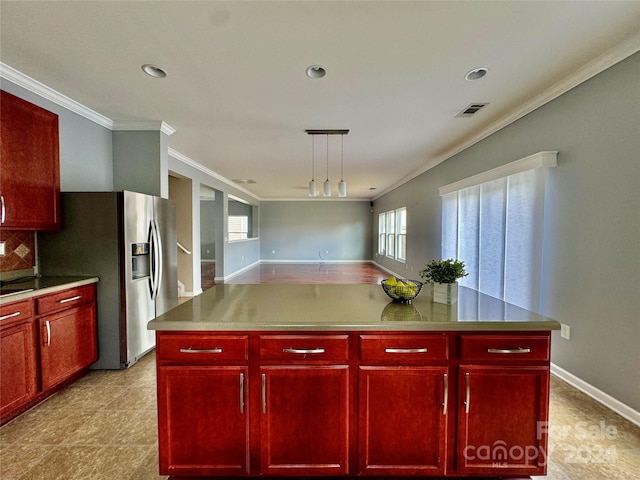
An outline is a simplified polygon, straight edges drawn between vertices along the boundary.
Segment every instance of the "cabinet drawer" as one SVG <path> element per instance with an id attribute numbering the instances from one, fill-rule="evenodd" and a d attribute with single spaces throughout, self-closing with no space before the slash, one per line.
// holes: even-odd
<path id="1" fill-rule="evenodd" d="M 156 352 L 158 364 L 167 365 L 204 365 L 233 362 L 242 363 L 246 362 L 248 358 L 248 336 L 244 335 L 181 334 L 168 334 L 158 333 Z"/>
<path id="2" fill-rule="evenodd" d="M 528 362 L 534 361 L 543 362 L 549 361 L 550 355 L 550 337 L 546 335 L 460 335 L 460 355 L 462 360 L 489 363 L 504 363 L 511 364 L 523 361 Z"/>
<path id="3" fill-rule="evenodd" d="M 92 284 L 84 286 L 65 290 L 36 298 L 37 310 L 40 315 L 65 309 L 74 307 L 81 304 L 95 300 L 95 285 Z"/>
<path id="4" fill-rule="evenodd" d="M 25 300 L 3 305 L 0 306 L 0 328 L 5 328 L 11 325 L 23 322 L 32 317 L 34 313 L 32 300 Z"/>
<path id="5" fill-rule="evenodd" d="M 434 335 L 360 335 L 360 358 L 364 361 L 387 361 L 395 363 L 403 363 L 409 361 L 413 362 L 424 360 L 445 360 L 449 358 L 448 345 L 448 337 L 442 335 L 438 336 Z"/>
<path id="6" fill-rule="evenodd" d="M 260 358 L 264 360 L 273 360 L 302 361 L 306 362 L 313 361 L 328 361 L 347 362 L 349 355 L 349 339 L 348 335 L 265 335 L 260 337 Z"/>

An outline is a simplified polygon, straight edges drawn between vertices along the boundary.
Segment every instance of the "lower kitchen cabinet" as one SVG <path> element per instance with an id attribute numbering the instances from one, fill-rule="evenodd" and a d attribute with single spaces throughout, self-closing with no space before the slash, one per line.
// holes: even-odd
<path id="1" fill-rule="evenodd" d="M 50 389 L 78 372 L 86 368 L 97 360 L 96 325 L 96 317 L 95 304 L 90 303 L 82 306 L 39 318 L 41 377 L 43 391 Z"/>
<path id="2" fill-rule="evenodd" d="M 361 475 L 443 475 L 445 471 L 447 442 L 448 397 L 448 367 L 401 367 L 361 366 L 359 374 L 359 470 Z"/>
<path id="3" fill-rule="evenodd" d="M 309 477 L 332 476 L 369 478 L 514 476 L 545 475 L 549 382 L 549 332 L 527 332 L 468 335 L 457 332 L 412 333 L 324 332 L 231 332 L 157 331 L 160 474 L 209 477 L 222 476 Z"/>
<path id="4" fill-rule="evenodd" d="M 290 366 L 263 366 L 260 370 L 261 385 L 260 456 L 261 473 L 267 475 L 343 475 L 348 473 L 349 433 L 349 378 L 347 365 L 294 365 Z"/>
<path id="5" fill-rule="evenodd" d="M 0 306 L 0 423 L 5 423 L 66 385 L 97 360 L 97 338 L 95 285 L 89 285 L 63 290 L 52 294 L 33 297 Z"/>
<path id="6" fill-rule="evenodd" d="M 547 448 L 546 423 L 548 418 L 549 370 L 543 366 L 520 366 L 462 365 L 459 370 L 459 390 L 461 394 L 458 417 L 458 472 L 477 475 L 499 473 L 513 475 L 542 475 L 546 473 Z"/>
<path id="7" fill-rule="evenodd" d="M 35 334 L 33 323 L 31 302 L 25 301 L 3 306 L 0 311 L 0 419 L 34 399 L 37 393 L 37 372 Z"/>
<path id="8" fill-rule="evenodd" d="M 247 397 L 248 368 L 243 366 L 158 366 L 159 445 L 160 473 L 169 475 L 240 475 L 248 473 L 249 461 L 249 421 Z"/>

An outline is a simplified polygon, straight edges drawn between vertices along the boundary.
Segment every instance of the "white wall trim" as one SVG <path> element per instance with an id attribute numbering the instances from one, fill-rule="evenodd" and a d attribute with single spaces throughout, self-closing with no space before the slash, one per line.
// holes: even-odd
<path id="1" fill-rule="evenodd" d="M 236 184 L 236 183 L 200 164 L 189 157 L 177 151 L 170 147 L 168 150 L 168 154 L 175 159 L 192 167 L 238 190 L 239 190 L 261 202 L 261 199 L 251 192 Z"/>
<path id="2" fill-rule="evenodd" d="M 160 131 L 169 136 L 175 133 L 175 129 L 163 121 L 118 121 L 114 122 L 112 130 L 117 131 Z"/>
<path id="3" fill-rule="evenodd" d="M 438 188 L 440 196 L 501 178 L 537 168 L 557 166 L 557 151 L 542 151 L 526 157 L 466 178 Z"/>
<path id="4" fill-rule="evenodd" d="M 430 159 L 421 169 L 391 185 L 375 195 L 371 200 L 376 200 L 427 171 L 505 127 L 558 97 L 591 78 L 632 55 L 640 50 L 640 34 L 636 34 L 578 69 L 571 75 L 563 79 L 545 90 L 475 135 L 462 141 L 449 151 Z"/>
<path id="5" fill-rule="evenodd" d="M 551 373 L 610 409 L 624 418 L 637 425 L 640 426 L 640 412 L 637 411 L 606 393 L 588 383 L 564 369 L 551 362 Z"/>
<path id="6" fill-rule="evenodd" d="M 259 260 L 257 261 L 252 263 L 228 275 L 223 277 L 223 282 L 228 280 L 260 264 L 262 262 Z"/>
<path id="7" fill-rule="evenodd" d="M 110 119 L 94 111 L 74 100 L 64 95 L 36 80 L 22 73 L 10 66 L 0 62 L 0 77 L 4 78 L 29 91 L 85 118 L 97 124 L 109 129 L 113 129 L 113 121 Z"/>
<path id="8" fill-rule="evenodd" d="M 370 263 L 374 263 L 370 260 L 322 260 L 318 259 L 310 260 L 293 260 L 289 259 L 281 260 L 273 259 L 275 260 L 260 260 L 259 263 L 270 264 L 351 264 Z"/>

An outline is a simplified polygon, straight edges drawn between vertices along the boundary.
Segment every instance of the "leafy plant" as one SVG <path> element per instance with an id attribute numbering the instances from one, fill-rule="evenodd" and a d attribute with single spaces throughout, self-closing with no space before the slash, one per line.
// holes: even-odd
<path id="1" fill-rule="evenodd" d="M 469 274 L 464 270 L 465 265 L 463 261 L 453 259 L 439 260 L 434 259 L 425 265 L 425 268 L 418 273 L 425 281 L 433 283 L 455 283 L 457 279 L 467 276 Z"/>

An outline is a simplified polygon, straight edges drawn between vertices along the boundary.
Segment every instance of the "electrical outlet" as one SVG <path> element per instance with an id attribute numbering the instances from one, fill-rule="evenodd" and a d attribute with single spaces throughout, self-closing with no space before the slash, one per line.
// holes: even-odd
<path id="1" fill-rule="evenodd" d="M 0 242 L 0 256 L 5 256 L 6 254 L 5 246 L 5 242 L 3 241 L 4 242 Z"/>
<path id="2" fill-rule="evenodd" d="M 570 326 L 565 324 L 561 324 L 561 337 L 568 340 L 570 339 Z"/>
<path id="3" fill-rule="evenodd" d="M 272 254 L 275 254 L 277 252 L 274 250 L 272 250 Z"/>
<path id="4" fill-rule="evenodd" d="M 325 254 L 329 254 L 329 250 L 327 250 L 326 249 Z"/>

